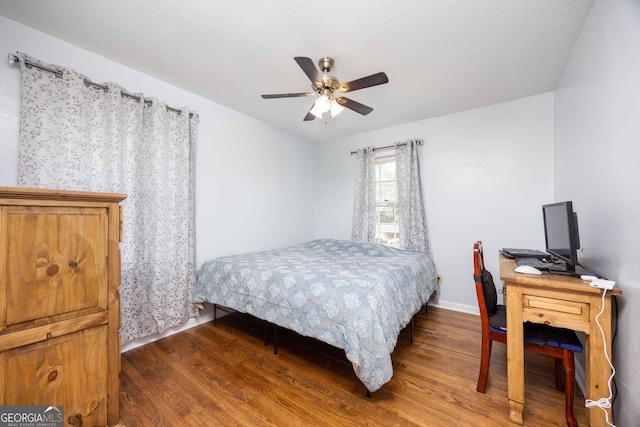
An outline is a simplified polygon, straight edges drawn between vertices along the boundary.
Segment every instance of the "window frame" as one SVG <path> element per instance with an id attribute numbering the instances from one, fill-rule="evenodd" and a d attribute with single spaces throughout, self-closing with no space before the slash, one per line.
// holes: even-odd
<path id="1" fill-rule="evenodd" d="M 398 209 L 398 199 L 396 161 L 396 153 L 376 156 L 375 160 L 374 183 L 376 195 L 375 198 L 376 220 L 376 242 L 395 247 L 399 247 L 399 232 Z M 394 189 L 393 194 L 394 200 L 381 200 L 382 194 L 382 185 L 385 183 L 393 183 Z M 382 165 L 393 162 L 394 168 L 393 179 L 382 179 Z M 390 206 L 394 222 L 381 222 L 382 209 L 388 210 Z M 383 237 L 383 232 L 388 235 Z"/>

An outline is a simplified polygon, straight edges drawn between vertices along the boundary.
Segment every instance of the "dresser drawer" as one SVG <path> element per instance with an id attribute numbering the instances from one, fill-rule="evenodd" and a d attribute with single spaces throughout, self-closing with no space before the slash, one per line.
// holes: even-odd
<path id="1" fill-rule="evenodd" d="M 4 379 L 0 384 L 0 405 L 13 406 L 64 406 L 64 424 L 71 417 L 81 418 L 83 427 L 107 426 L 106 396 L 107 378 L 107 350 L 105 344 L 107 337 L 107 325 L 102 325 L 38 343 L 17 348 L 0 353 L 0 378 Z"/>
<path id="2" fill-rule="evenodd" d="M 557 326 L 585 332 L 589 332 L 589 306 L 588 302 L 582 302 L 573 300 L 569 301 L 565 299 L 525 294 L 522 301 L 523 307 L 523 321 L 546 324 L 553 326 Z"/>
<path id="3" fill-rule="evenodd" d="M 47 323 L 107 309 L 108 259 L 107 210 L 103 208 L 49 207 L 10 206 L 0 208 L 0 251 L 2 263 L 0 267 L 0 304 L 4 315 L 0 322 L 0 333 Z"/>

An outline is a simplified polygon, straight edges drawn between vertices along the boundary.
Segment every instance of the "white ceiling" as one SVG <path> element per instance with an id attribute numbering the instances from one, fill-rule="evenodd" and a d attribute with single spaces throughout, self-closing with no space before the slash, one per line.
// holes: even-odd
<path id="1" fill-rule="evenodd" d="M 312 141 L 326 140 L 442 115 L 553 90 L 594 0 L 326 0 L 320 1 L 284 0 L 27 0 L 0 0 L 0 14 L 31 27 L 167 82 Z M 351 99 L 373 107 L 374 111 L 365 117 L 348 109 L 334 119 L 302 121 L 315 98 L 261 99 L 262 93 L 310 92 L 310 81 L 292 58 L 307 55 L 315 61 L 324 56 L 332 57 L 336 63 L 330 74 L 345 82 L 382 71 L 388 75 L 389 83 L 348 93 Z"/>

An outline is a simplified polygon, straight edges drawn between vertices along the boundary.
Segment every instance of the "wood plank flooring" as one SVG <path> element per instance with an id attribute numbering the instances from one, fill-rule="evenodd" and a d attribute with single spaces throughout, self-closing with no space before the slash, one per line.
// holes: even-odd
<path id="1" fill-rule="evenodd" d="M 280 340 L 277 356 L 273 354 L 272 340 L 264 347 L 264 329 L 258 324 L 228 316 L 122 354 L 121 387 L 121 425 L 126 427 L 153 426 L 432 426 L 514 426 L 509 422 L 506 382 L 506 347 L 498 343 L 494 344 L 487 393 L 482 394 L 475 391 L 479 366 L 480 346 L 480 322 L 478 316 L 430 307 L 427 315 L 423 309 L 414 319 L 414 343 L 410 344 L 408 329 L 403 331 L 393 354 L 394 376 L 390 382 L 367 398 L 365 388 L 355 375 L 350 365 Z M 525 382 L 526 396 L 524 419 L 527 426 L 565 426 L 564 394 L 554 389 L 553 360 L 544 356 L 528 352 L 526 356 Z M 577 388 L 574 411 L 580 425 L 586 425 L 584 399 Z M 309 342 L 344 360 L 344 352 L 322 344 Z"/>

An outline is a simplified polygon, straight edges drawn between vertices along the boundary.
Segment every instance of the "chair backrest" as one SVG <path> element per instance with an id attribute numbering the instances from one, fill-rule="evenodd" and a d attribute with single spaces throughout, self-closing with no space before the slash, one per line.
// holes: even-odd
<path id="1" fill-rule="evenodd" d="M 474 245 L 474 253 L 473 257 L 474 263 L 474 277 L 476 288 L 476 292 L 480 314 L 483 329 L 489 330 L 489 317 L 495 311 L 497 303 L 497 294 L 492 276 L 484 267 L 484 261 L 482 241 L 477 241 Z"/>

